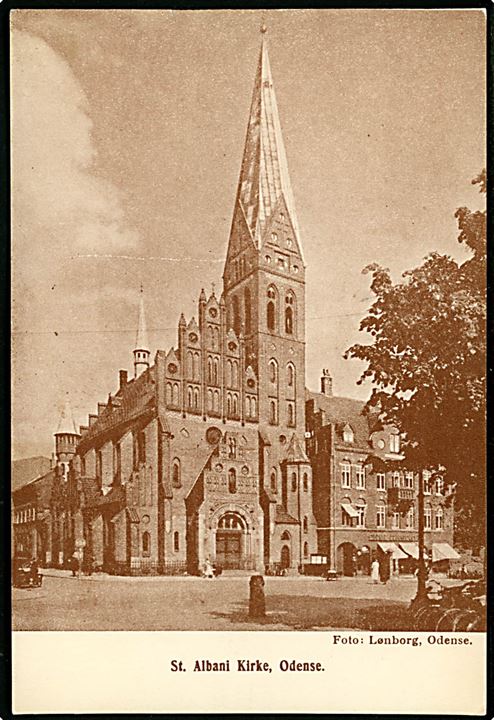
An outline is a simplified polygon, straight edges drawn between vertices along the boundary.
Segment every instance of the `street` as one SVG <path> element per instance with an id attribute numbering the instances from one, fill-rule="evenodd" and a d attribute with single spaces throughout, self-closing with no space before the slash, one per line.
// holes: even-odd
<path id="1" fill-rule="evenodd" d="M 42 588 L 13 589 L 13 630 L 61 630 L 110 631 L 137 630 L 290 630 L 345 629 L 408 630 L 406 608 L 416 591 L 416 579 L 411 577 L 394 578 L 386 585 L 376 585 L 367 577 L 342 578 L 328 582 L 320 578 L 304 577 L 265 577 L 266 617 L 263 621 L 252 622 L 248 616 L 249 576 L 221 576 L 215 579 L 191 577 L 121 577 L 102 575 L 74 578 L 66 571 L 45 570 Z"/>

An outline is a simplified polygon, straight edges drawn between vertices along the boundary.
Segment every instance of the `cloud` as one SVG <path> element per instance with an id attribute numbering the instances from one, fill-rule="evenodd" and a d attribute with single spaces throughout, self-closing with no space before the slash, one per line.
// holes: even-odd
<path id="1" fill-rule="evenodd" d="M 106 251 L 130 250 L 136 247 L 138 236 L 136 232 L 125 227 L 125 217 L 119 190 L 107 180 L 98 175 L 97 154 L 91 135 L 93 125 L 89 115 L 90 109 L 82 88 L 67 62 L 42 39 L 21 31 L 14 31 L 12 40 L 12 163 L 14 232 L 31 244 L 35 233 L 37 248 L 52 252 L 93 251 L 104 246 Z"/>

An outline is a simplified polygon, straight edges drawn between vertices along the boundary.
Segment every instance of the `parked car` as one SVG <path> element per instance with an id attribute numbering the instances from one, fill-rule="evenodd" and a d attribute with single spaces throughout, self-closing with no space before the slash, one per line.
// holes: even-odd
<path id="1" fill-rule="evenodd" d="M 12 581 L 14 587 L 20 588 L 41 587 L 43 574 L 39 573 L 37 562 L 35 560 L 23 557 L 14 558 L 12 573 Z"/>

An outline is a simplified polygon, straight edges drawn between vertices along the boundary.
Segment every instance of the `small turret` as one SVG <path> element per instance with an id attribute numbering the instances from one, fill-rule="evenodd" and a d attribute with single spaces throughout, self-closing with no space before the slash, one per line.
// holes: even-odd
<path id="1" fill-rule="evenodd" d="M 329 369 L 323 369 L 321 379 L 321 393 L 327 396 L 332 396 L 333 392 L 332 385 L 332 378 Z"/>
<path id="2" fill-rule="evenodd" d="M 150 360 L 150 352 L 146 326 L 144 306 L 143 289 L 141 284 L 139 308 L 138 329 L 137 328 L 136 345 L 133 352 L 134 358 L 134 377 L 136 378 L 149 368 Z"/>
<path id="3" fill-rule="evenodd" d="M 55 446 L 56 464 L 61 467 L 64 480 L 67 480 L 70 462 L 75 454 L 80 435 L 76 427 L 73 417 L 69 399 L 67 394 L 64 406 L 57 429 L 55 433 Z"/>

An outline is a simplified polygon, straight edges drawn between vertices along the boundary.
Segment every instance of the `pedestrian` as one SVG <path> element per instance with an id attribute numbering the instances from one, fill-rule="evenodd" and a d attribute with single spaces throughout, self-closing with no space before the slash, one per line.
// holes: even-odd
<path id="1" fill-rule="evenodd" d="M 79 569 L 79 559 L 77 551 L 72 555 L 71 561 L 71 565 L 72 577 L 76 577 L 78 569 Z"/>
<path id="2" fill-rule="evenodd" d="M 390 558 L 387 553 L 380 557 L 379 564 L 379 576 L 382 583 L 386 584 L 390 577 Z"/>
<path id="3" fill-rule="evenodd" d="M 378 584 L 379 583 L 380 575 L 380 566 L 377 557 L 375 557 L 371 565 L 371 577 L 374 584 Z"/>
<path id="4" fill-rule="evenodd" d="M 207 578 L 214 578 L 214 570 L 213 566 L 209 557 L 207 557 L 207 558 L 204 565 L 204 569 L 203 576 Z"/>

